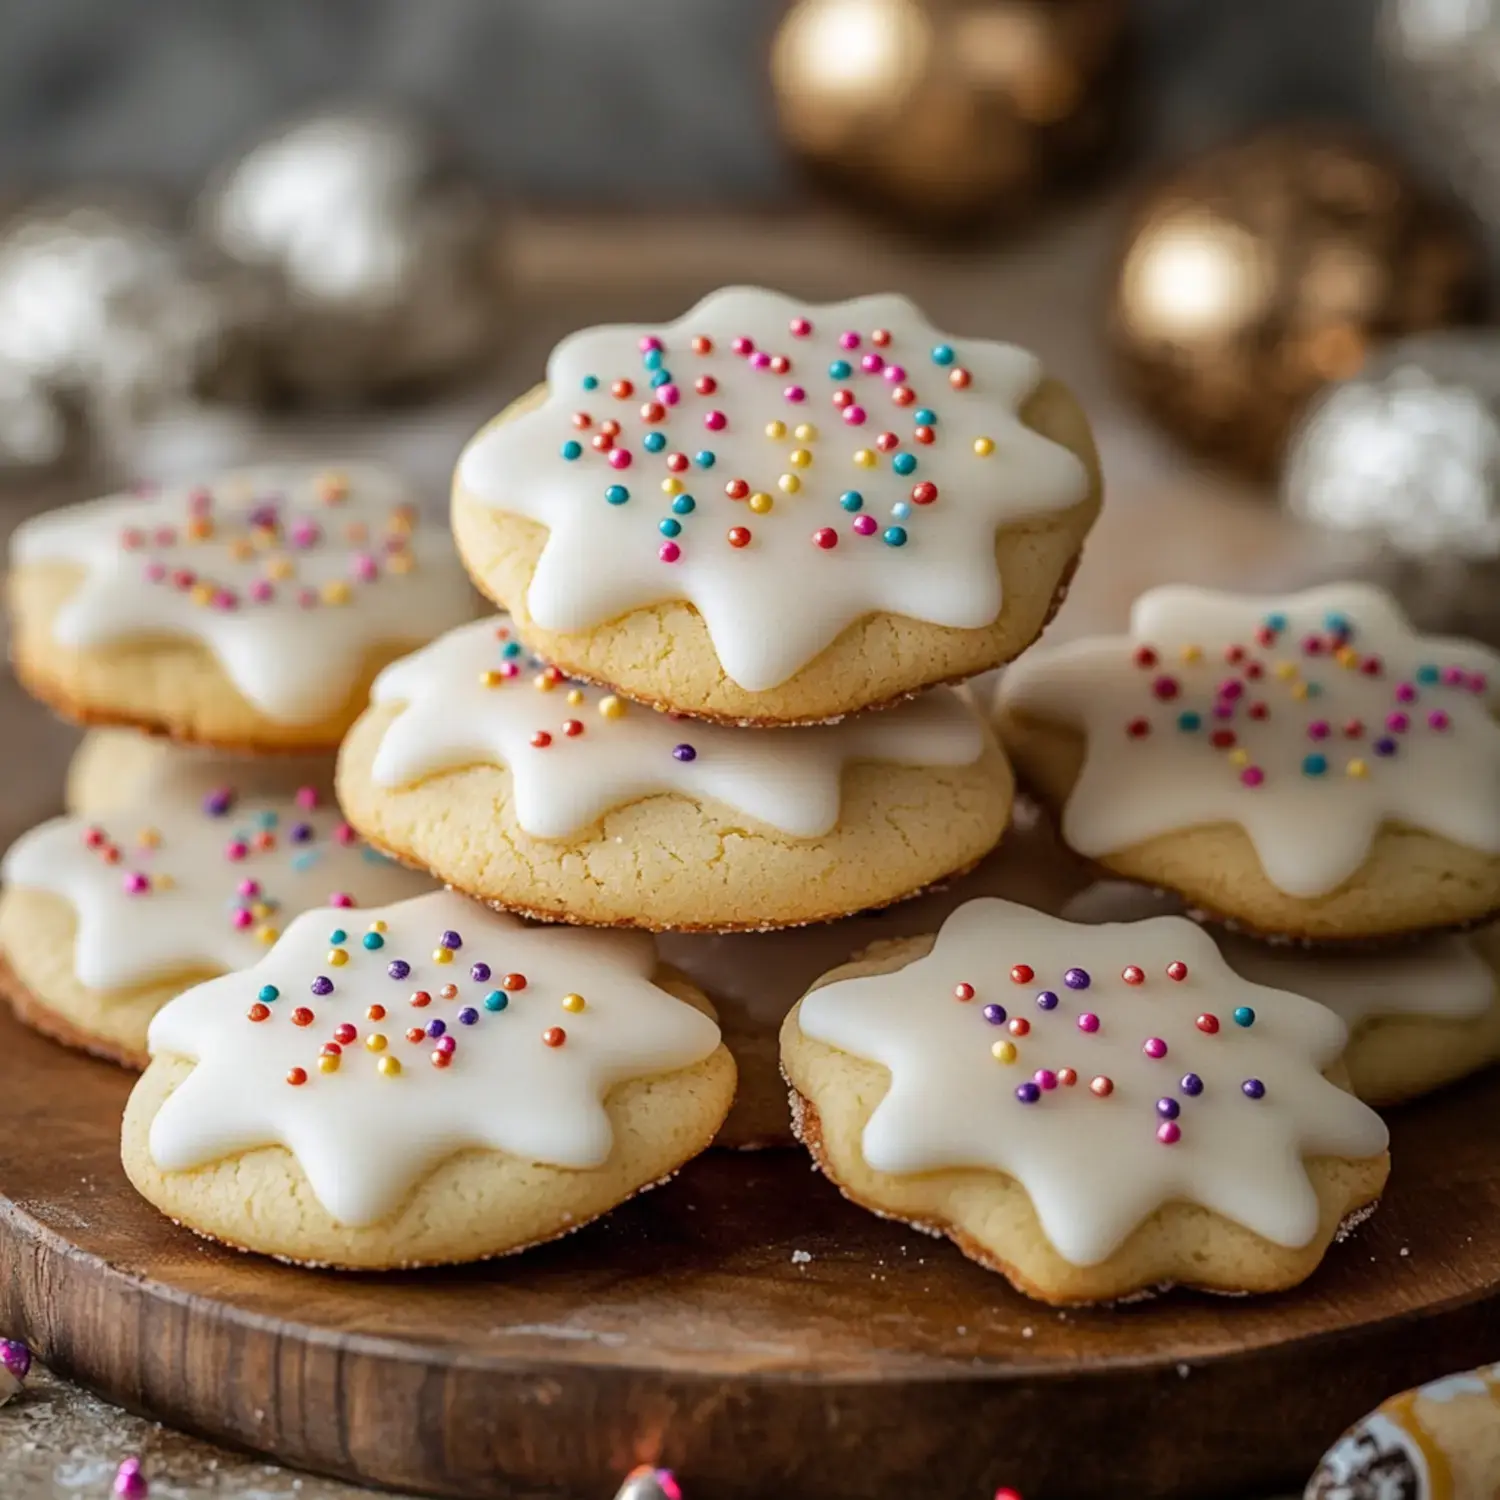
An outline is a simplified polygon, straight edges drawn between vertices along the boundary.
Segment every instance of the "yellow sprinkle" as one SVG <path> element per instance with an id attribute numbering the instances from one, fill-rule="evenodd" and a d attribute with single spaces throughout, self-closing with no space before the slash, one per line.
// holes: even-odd
<path id="1" fill-rule="evenodd" d="M 266 574 L 272 581 L 284 581 L 295 576 L 295 567 L 289 558 L 279 556 L 267 560 L 266 567 Z"/>
<path id="2" fill-rule="evenodd" d="M 247 538 L 239 538 L 230 546 L 230 554 L 234 560 L 243 562 L 250 559 L 254 553 L 254 546 Z"/>
<path id="3" fill-rule="evenodd" d="M 388 1044 L 386 1035 L 376 1032 L 367 1036 L 364 1044 L 368 1050 L 379 1053 L 386 1050 Z"/>
<path id="4" fill-rule="evenodd" d="M 318 1067 L 321 1072 L 328 1073 L 336 1072 L 340 1065 L 340 1056 L 325 1053 L 319 1057 Z"/>
<path id="5" fill-rule="evenodd" d="M 438 964 L 451 964 L 453 961 L 453 954 L 452 950 L 445 947 L 441 947 L 434 950 L 432 956 L 434 962 Z"/>
<path id="6" fill-rule="evenodd" d="M 194 541 L 207 539 L 213 535 L 214 528 L 212 521 L 204 517 L 195 517 L 188 522 L 185 529 L 188 539 Z"/>
<path id="7" fill-rule="evenodd" d="M 1285 681 L 1290 680 L 1297 675 L 1297 668 L 1295 664 L 1290 662 L 1281 662 L 1275 668 L 1275 675 L 1281 680 Z"/>
<path id="8" fill-rule="evenodd" d="M 1346 772 L 1350 777 L 1359 778 L 1364 778 L 1368 776 L 1368 766 L 1364 760 L 1355 758 L 1349 761 L 1346 767 Z"/>
<path id="9" fill-rule="evenodd" d="M 994 451 L 995 445 L 993 440 L 988 437 L 980 437 L 973 442 L 973 452 L 980 457 L 989 457 Z"/>
<path id="10" fill-rule="evenodd" d="M 202 606 L 207 606 L 212 600 L 214 596 L 214 590 L 209 584 L 199 583 L 194 585 L 190 591 L 190 597 L 193 603 Z"/>
<path id="11" fill-rule="evenodd" d="M 167 891 L 175 888 L 175 880 L 170 874 L 162 873 L 153 877 L 154 888 L 159 891 Z"/>
<path id="12" fill-rule="evenodd" d="M 790 494 L 799 492 L 801 486 L 801 479 L 794 474 L 783 474 L 778 481 L 778 487 L 784 492 Z"/>
<path id="13" fill-rule="evenodd" d="M 772 496 L 764 492 L 757 492 L 751 495 L 747 503 L 751 511 L 757 514 L 765 514 L 771 511 L 774 503 Z"/>
<path id="14" fill-rule="evenodd" d="M 330 950 L 327 955 L 327 962 L 333 967 L 341 967 L 347 964 L 349 955 L 346 949 L 335 947 Z"/>
<path id="15" fill-rule="evenodd" d="M 765 433 L 767 437 L 776 440 L 784 438 L 787 430 L 785 424 L 780 421 L 772 421 L 765 426 Z"/>
<path id="16" fill-rule="evenodd" d="M 491 669 L 485 671 L 480 674 L 481 685 L 487 688 L 494 688 L 500 686 L 505 679 L 499 671 Z"/>
<path id="17" fill-rule="evenodd" d="M 154 828 L 148 827 L 140 830 L 137 836 L 137 842 L 140 846 L 150 848 L 158 847 L 160 843 L 160 833 Z"/>
<path id="18" fill-rule="evenodd" d="M 538 691 L 547 692 L 553 691 L 557 684 L 556 679 L 545 671 L 536 675 L 533 680 L 533 684 Z"/>
<path id="19" fill-rule="evenodd" d="M 349 524 L 345 529 L 345 536 L 348 541 L 354 544 L 364 544 L 368 539 L 368 527 L 364 521 L 356 521 Z"/>
<path id="20" fill-rule="evenodd" d="M 262 921 L 272 915 L 273 908 L 266 902 L 256 902 L 250 907 L 252 916 L 257 920 Z"/>
<path id="21" fill-rule="evenodd" d="M 1181 658 L 1184 663 L 1195 663 L 1201 660 L 1203 655 L 1202 649 L 1196 645 L 1189 645 L 1182 648 L 1181 653 Z"/>
<path id="22" fill-rule="evenodd" d="M 600 714 L 607 719 L 617 719 L 623 716 L 626 711 L 625 701 L 612 694 L 606 696 L 600 700 L 598 707 Z"/>
<path id="23" fill-rule="evenodd" d="M 991 1051 L 996 1060 L 1002 1063 L 1007 1064 L 1014 1062 L 1017 1054 L 1014 1044 L 1008 1040 L 1000 1040 L 993 1044 Z"/>
<path id="24" fill-rule="evenodd" d="M 792 451 L 789 456 L 789 461 L 794 467 L 805 468 L 811 464 L 813 456 L 808 450 L 799 448 Z"/>
<path id="25" fill-rule="evenodd" d="M 579 706 L 584 700 L 584 696 L 582 690 L 577 688 L 571 688 L 566 695 L 566 702 L 571 706 Z"/>
<path id="26" fill-rule="evenodd" d="M 344 580 L 334 579 L 324 584 L 320 592 L 324 602 L 331 605 L 341 605 L 349 601 L 350 595 L 350 588 Z"/>
<path id="27" fill-rule="evenodd" d="M 1228 758 L 1231 764 L 1239 768 L 1249 763 L 1249 752 L 1242 748 L 1232 750 Z"/>
<path id="28" fill-rule="evenodd" d="M 384 565 L 387 573 L 406 574 L 414 570 L 415 562 L 412 556 L 405 552 L 395 552 L 388 555 Z"/>
<path id="29" fill-rule="evenodd" d="M 857 466 L 869 468 L 876 464 L 876 454 L 870 449 L 861 449 L 856 451 L 852 458 Z"/>
<path id="30" fill-rule="evenodd" d="M 1338 663 L 1346 668 L 1352 668 L 1358 665 L 1360 659 L 1359 654 L 1353 647 L 1343 646 L 1335 654 L 1335 659 Z"/>
<path id="31" fill-rule="evenodd" d="M 1292 685 L 1290 691 L 1294 699 L 1299 700 L 1304 700 L 1309 696 L 1309 691 L 1307 683 L 1298 681 Z"/>
<path id="32" fill-rule="evenodd" d="M 331 471 L 319 477 L 318 493 L 325 503 L 334 504 L 339 502 L 347 497 L 349 487 L 347 477 L 338 471 Z"/>
<path id="33" fill-rule="evenodd" d="M 383 1076 L 392 1077 L 399 1075 L 403 1069 L 397 1057 L 387 1054 L 378 1058 L 377 1069 Z"/>
<path id="34" fill-rule="evenodd" d="M 387 923 L 382 919 L 375 919 L 369 925 L 368 931 L 379 933 L 384 933 L 387 929 Z"/>
<path id="35" fill-rule="evenodd" d="M 661 489 L 667 496 L 674 496 L 682 492 L 684 488 L 683 482 L 675 477 L 668 477 L 661 482 Z"/>
<path id="36" fill-rule="evenodd" d="M 275 943 L 280 936 L 278 928 L 268 925 L 264 925 L 256 929 L 255 936 L 261 943 L 268 946 Z"/>
<path id="37" fill-rule="evenodd" d="M 816 441 L 819 435 L 816 427 L 812 424 L 802 423 L 795 427 L 793 435 L 797 441 L 804 443 Z"/>
<path id="38" fill-rule="evenodd" d="M 583 997 L 576 993 L 569 993 L 563 997 L 561 1004 L 564 1009 L 573 1013 L 578 1013 L 584 1011 L 586 1003 Z"/>
<path id="39" fill-rule="evenodd" d="M 251 542 L 253 550 L 260 551 L 270 551 L 280 544 L 280 534 L 274 528 L 258 528 L 252 533 Z"/>
<path id="40" fill-rule="evenodd" d="M 414 513 L 407 509 L 399 508 L 392 512 L 387 522 L 386 528 L 389 533 L 397 535 L 408 535 L 413 531 Z"/>

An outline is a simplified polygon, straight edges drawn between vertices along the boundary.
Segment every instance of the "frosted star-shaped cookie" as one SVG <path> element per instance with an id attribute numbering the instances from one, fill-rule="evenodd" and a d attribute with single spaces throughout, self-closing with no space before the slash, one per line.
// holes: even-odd
<path id="1" fill-rule="evenodd" d="M 335 468 L 279 465 L 233 471 L 206 482 L 107 498 L 38 515 L 18 528 L 12 541 L 10 594 L 18 671 L 31 692 L 80 722 L 126 724 L 230 749 L 331 750 L 358 711 L 372 678 L 382 664 L 474 614 L 474 602 L 445 529 L 421 518 L 406 486 L 384 470 L 359 464 Z"/>
<path id="2" fill-rule="evenodd" d="M 276 796 L 241 797 L 227 784 L 201 792 L 185 784 L 97 820 L 71 816 L 51 820 L 17 839 L 0 864 L 0 955 L 5 991 L 24 1020 L 63 1040 L 133 1066 L 145 1066 L 147 1026 L 158 1008 L 189 983 L 254 963 L 296 913 L 331 902 L 352 908 L 409 897 L 433 888 L 430 879 L 396 865 L 361 841 L 333 805 L 311 788 Z"/>
<path id="3" fill-rule="evenodd" d="M 1260 932 L 1316 940 L 1353 939 L 1477 924 L 1500 910 L 1500 655 L 1474 643 L 1418 635 L 1383 592 L 1361 584 L 1336 584 L 1281 598 L 1247 598 L 1176 586 L 1153 590 L 1136 602 L 1128 637 L 1089 639 L 1029 655 L 1006 672 L 997 701 L 997 726 L 1023 777 L 1060 816 L 1064 839 L 1074 850 L 1116 873 L 1176 891 L 1192 905 Z"/>
<path id="4" fill-rule="evenodd" d="M 532 915 L 581 923 L 723 930 L 794 925 L 889 903 L 977 862 L 1002 837 L 1012 797 L 1009 772 L 988 729 L 965 693 L 941 687 L 888 711 L 835 724 L 753 732 L 672 718 L 565 676 L 526 652 L 504 616 L 459 628 L 382 673 L 372 692 L 372 707 L 353 729 L 341 755 L 338 790 L 352 821 L 368 838 L 475 897 Z"/>
<path id="5" fill-rule="evenodd" d="M 1500 1055 L 1500 929 L 1492 925 L 1470 935 L 1441 934 L 1374 951 L 1269 944 L 1219 929 L 1210 931 L 1229 965 L 1246 980 L 1312 998 L 1335 1012 L 1351 1031 L 1341 1063 L 1357 1096 L 1376 1107 L 1402 1102 L 1492 1065 Z M 1064 918 L 1081 922 L 1130 921 L 1182 911 L 1176 899 L 1127 882 L 1101 882 L 1080 893 L 1063 908 Z"/>
<path id="6" fill-rule="evenodd" d="M 941 1232 L 1032 1296 L 1057 1303 L 1114 1300 L 1174 1282 L 1227 1291 L 1264 1291 L 1293 1285 L 1310 1274 L 1345 1221 L 1376 1203 L 1388 1172 L 1386 1131 L 1378 1116 L 1324 1075 L 1343 1050 L 1347 1028 L 1331 1011 L 1302 997 L 1250 983 L 1230 970 L 1207 934 L 1183 918 L 1165 917 L 1124 925 L 1079 926 L 1003 900 L 979 899 L 956 910 L 934 939 L 891 945 L 825 977 L 794 1009 L 783 1028 L 783 1065 L 793 1089 L 799 1131 L 820 1166 L 851 1197 L 883 1214 Z"/>
<path id="7" fill-rule="evenodd" d="M 303 913 L 255 965 L 189 990 L 164 1007 L 150 1027 L 152 1062 L 127 1106 L 122 1157 L 133 1184 L 162 1211 L 209 1237 L 290 1260 L 370 1269 L 481 1259 L 564 1234 L 667 1176 L 711 1141 L 734 1093 L 734 1066 L 698 992 L 658 972 L 653 945 L 645 936 L 529 927 L 447 891 L 357 913 L 334 908 Z"/>
<path id="8" fill-rule="evenodd" d="M 814 307 L 765 290 L 721 290 L 666 327 L 596 327 L 564 339 L 549 359 L 547 385 L 483 429 L 464 452 L 455 477 L 454 534 L 475 581 L 514 617 L 528 644 L 575 675 L 611 684 L 635 698 L 697 716 L 763 724 L 826 720 L 993 667 L 1024 650 L 1048 618 L 1099 506 L 1098 470 L 1087 426 L 1072 397 L 1016 346 L 940 334 L 908 300 L 891 294 Z"/>

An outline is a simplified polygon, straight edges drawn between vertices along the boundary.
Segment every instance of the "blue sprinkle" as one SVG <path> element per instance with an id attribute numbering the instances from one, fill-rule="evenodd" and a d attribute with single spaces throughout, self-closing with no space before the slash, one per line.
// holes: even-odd
<path id="1" fill-rule="evenodd" d="M 828 373 L 830 378 L 837 381 L 847 379 L 852 373 L 852 367 L 846 360 L 836 359 L 829 364 Z"/>
<path id="2" fill-rule="evenodd" d="M 1353 627 L 1347 616 L 1337 612 L 1330 612 L 1324 616 L 1324 626 L 1330 633 L 1345 635 L 1352 634 Z"/>
<path id="3" fill-rule="evenodd" d="M 934 347 L 931 352 L 932 361 L 939 366 L 947 366 L 953 363 L 955 356 L 953 349 L 944 343 Z"/>
<path id="4" fill-rule="evenodd" d="M 899 453 L 892 461 L 893 470 L 899 475 L 908 476 L 917 469 L 917 461 L 915 456 L 909 453 Z"/>
<path id="5" fill-rule="evenodd" d="M 662 351 L 658 349 L 649 349 L 643 356 L 643 364 L 646 369 L 653 371 L 661 369 L 664 362 Z"/>
<path id="6" fill-rule="evenodd" d="M 914 414 L 914 421 L 917 425 L 926 426 L 935 426 L 938 422 L 938 417 L 931 409 L 919 408 Z"/>
<path id="7" fill-rule="evenodd" d="M 624 486 L 617 484 L 613 484 L 606 489 L 604 497 L 609 504 L 618 506 L 626 503 L 630 497 L 628 489 Z"/>
<path id="8" fill-rule="evenodd" d="M 1434 684 L 1440 681 L 1440 674 L 1437 665 L 1425 664 L 1418 667 L 1415 674 L 1417 681 L 1424 684 Z"/>
<path id="9" fill-rule="evenodd" d="M 910 513 L 910 504 L 906 501 L 898 501 L 892 507 L 892 515 L 899 520 L 903 520 L 909 517 Z"/>
<path id="10" fill-rule="evenodd" d="M 362 939 L 362 946 L 368 950 L 378 950 L 384 946 L 384 938 L 379 932 L 367 932 Z"/>
<path id="11" fill-rule="evenodd" d="M 1201 728 L 1202 722 L 1201 715 L 1195 711 L 1184 711 L 1177 716 L 1177 727 L 1184 732 L 1195 732 Z"/>
<path id="12" fill-rule="evenodd" d="M 1311 698 L 1321 696 L 1323 690 L 1321 684 L 1315 681 L 1311 681 L 1306 684 L 1307 690 L 1307 696 Z"/>
<path id="13" fill-rule="evenodd" d="M 716 454 L 709 450 L 701 450 L 695 456 L 695 462 L 704 469 L 711 469 L 716 463 Z"/>
<path id="14" fill-rule="evenodd" d="M 672 511 L 678 515 L 689 515 L 696 509 L 696 502 L 693 496 L 688 494 L 681 494 L 674 498 L 671 505 Z"/>
<path id="15" fill-rule="evenodd" d="M 329 941 L 331 944 L 338 945 L 347 941 L 347 932 L 341 928 L 335 928 L 329 935 Z"/>
<path id="16" fill-rule="evenodd" d="M 1318 777 L 1324 775 L 1328 769 L 1328 761 L 1325 755 L 1318 753 L 1310 753 L 1302 760 L 1302 770 L 1305 775 L 1312 777 Z"/>
<path id="17" fill-rule="evenodd" d="M 563 459 L 571 462 L 581 457 L 583 450 L 581 444 L 575 440 L 570 439 L 563 444 L 560 451 Z"/>
<path id="18" fill-rule="evenodd" d="M 894 547 L 900 547 L 906 544 L 908 537 L 905 529 L 898 526 L 892 526 L 885 529 L 883 533 L 883 541 L 888 545 Z"/>
<path id="19" fill-rule="evenodd" d="M 502 648 L 502 656 L 507 659 L 513 659 L 521 654 L 523 649 L 520 642 L 512 640 L 506 643 Z"/>
<path id="20" fill-rule="evenodd" d="M 293 870 L 299 872 L 304 872 L 313 866 L 320 856 L 320 851 L 314 850 L 306 850 L 299 853 L 292 858 L 291 863 Z"/>
<path id="21" fill-rule="evenodd" d="M 846 512 L 854 513 L 861 510 L 863 505 L 863 495 L 859 492 L 852 489 L 843 493 L 840 497 L 839 503 Z"/>
<path id="22" fill-rule="evenodd" d="M 682 530 L 681 523 L 673 517 L 666 517 L 659 521 L 658 529 L 661 534 L 669 538 L 674 538 L 680 534 Z"/>
<path id="23" fill-rule="evenodd" d="M 365 863 L 380 866 L 395 865 L 395 859 L 368 845 L 364 845 L 362 849 L 362 858 Z"/>
<path id="24" fill-rule="evenodd" d="M 597 388 L 599 384 L 598 376 L 589 374 L 582 377 L 581 386 L 586 391 L 591 391 Z"/>
<path id="25" fill-rule="evenodd" d="M 502 990 L 492 990 L 483 997 L 483 1004 L 486 1009 L 492 1012 L 502 1011 L 508 1007 L 508 997 Z"/>
<path id="26" fill-rule="evenodd" d="M 647 434 L 643 439 L 643 446 L 648 452 L 657 453 L 665 449 L 667 441 L 665 435 L 659 432 L 654 431 Z"/>
<path id="27" fill-rule="evenodd" d="M 259 827 L 265 831 L 276 827 L 278 822 L 278 815 L 273 811 L 268 810 L 258 814 L 256 820 Z"/>
<path id="28" fill-rule="evenodd" d="M 1263 623 L 1270 629 L 1277 632 L 1284 631 L 1287 627 L 1287 617 L 1283 614 L 1278 612 L 1266 616 Z"/>
<path id="29" fill-rule="evenodd" d="M 261 987 L 258 993 L 258 1000 L 270 1004 L 279 998 L 280 991 L 275 985 L 267 984 Z"/>
<path id="30" fill-rule="evenodd" d="M 651 377 L 650 384 L 653 390 L 671 382 L 672 378 L 670 372 L 664 369 L 659 369 Z"/>
<path id="31" fill-rule="evenodd" d="M 1239 1006 L 1233 1012 L 1233 1019 L 1236 1025 L 1246 1028 L 1253 1026 L 1256 1018 L 1255 1011 L 1249 1006 Z"/>

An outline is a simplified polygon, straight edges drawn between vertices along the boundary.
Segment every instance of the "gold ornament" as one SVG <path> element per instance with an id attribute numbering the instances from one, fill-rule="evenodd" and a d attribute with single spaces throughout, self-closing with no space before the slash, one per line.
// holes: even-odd
<path id="1" fill-rule="evenodd" d="M 1357 374 L 1371 349 L 1403 334 L 1473 321 L 1482 304 L 1482 255 L 1476 231 L 1451 208 L 1422 189 L 1404 168 L 1370 143 L 1315 126 L 1266 131 L 1240 143 L 1208 152 L 1164 179 L 1138 206 L 1128 226 L 1113 289 L 1109 331 L 1125 377 L 1146 406 L 1181 439 L 1255 473 L 1269 473 L 1279 464 L 1291 426 L 1314 393 L 1328 382 Z"/>
<path id="2" fill-rule="evenodd" d="M 772 82 L 787 145 L 820 176 L 900 215 L 915 228 L 940 228 L 1009 216 L 1028 208 L 1047 191 L 1093 166 L 1116 140 L 1124 92 L 1127 0 L 799 0 L 780 26 L 772 51 Z"/>

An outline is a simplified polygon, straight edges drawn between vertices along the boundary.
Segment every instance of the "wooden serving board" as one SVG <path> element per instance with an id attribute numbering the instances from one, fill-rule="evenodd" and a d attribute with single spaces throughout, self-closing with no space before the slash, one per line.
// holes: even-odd
<path id="1" fill-rule="evenodd" d="M 692 1500 L 987 1499 L 1004 1482 L 1033 1500 L 1212 1495 L 1297 1487 L 1342 1427 L 1398 1388 L 1500 1355 L 1500 1075 L 1477 1079 L 1396 1115 L 1393 1180 L 1383 1210 L 1297 1292 L 1249 1301 L 1180 1294 L 1124 1309 L 1059 1312 L 1029 1302 L 949 1247 L 847 1205 L 798 1152 L 709 1153 L 671 1183 L 558 1245 L 482 1267 L 385 1277 L 309 1273 L 221 1249 L 174 1227 L 132 1193 L 117 1164 L 117 1125 L 131 1079 L 38 1038 L 0 1015 L 0 1332 L 29 1340 L 50 1365 L 131 1409 L 305 1469 L 443 1496 L 607 1500 L 623 1471 L 646 1459 L 676 1467 Z"/>

